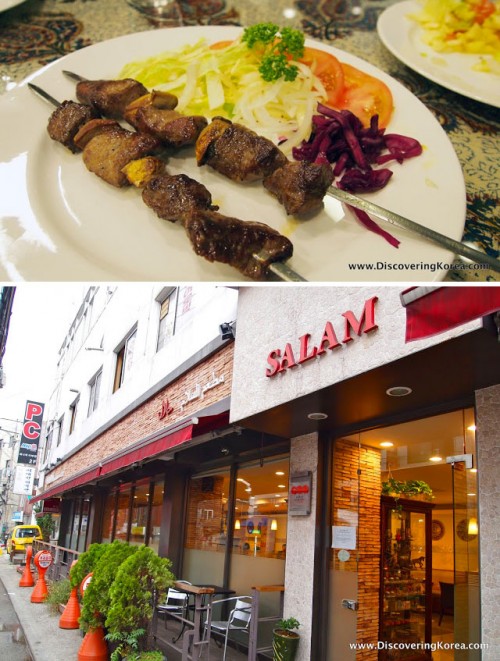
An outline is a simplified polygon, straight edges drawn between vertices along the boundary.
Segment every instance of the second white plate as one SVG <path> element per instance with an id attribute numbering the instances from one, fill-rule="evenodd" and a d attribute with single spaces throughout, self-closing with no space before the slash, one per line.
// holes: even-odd
<path id="1" fill-rule="evenodd" d="M 422 40 L 423 29 L 409 15 L 416 14 L 421 10 L 421 6 L 412 0 L 405 0 L 388 8 L 380 15 L 377 26 L 378 33 L 385 46 L 396 58 L 415 71 L 428 79 L 464 96 L 500 108 L 500 77 L 496 74 L 475 71 L 472 67 L 478 62 L 480 56 L 460 53 L 439 53 L 435 51 Z"/>

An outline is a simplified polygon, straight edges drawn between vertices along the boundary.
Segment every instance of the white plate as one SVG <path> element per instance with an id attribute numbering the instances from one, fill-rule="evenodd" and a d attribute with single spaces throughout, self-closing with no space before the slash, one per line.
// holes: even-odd
<path id="1" fill-rule="evenodd" d="M 0 0 L 0 12 L 1 12 L 5 11 L 25 2 L 25 0 Z"/>
<path id="2" fill-rule="evenodd" d="M 460 53 L 438 53 L 422 40 L 423 31 L 420 25 L 408 17 L 411 14 L 415 14 L 422 10 L 420 5 L 412 0 L 407 0 L 389 7 L 380 15 L 377 26 L 378 33 L 385 46 L 396 58 L 415 71 L 428 79 L 441 85 L 446 88 L 470 98 L 500 108 L 500 80 L 498 75 L 475 71 L 472 67 L 479 61 L 479 56 Z"/>
<path id="3" fill-rule="evenodd" d="M 61 73 L 66 68 L 89 78 L 115 78 L 125 63 L 205 38 L 210 41 L 236 38 L 241 32 L 239 28 L 210 26 L 166 29 L 138 33 L 103 42 L 75 52 L 47 66 L 0 98 L 0 113 L 3 125 L 9 127 L 0 144 L 0 255 L 3 265 L 0 280 L 138 280 L 161 281 L 241 281 L 240 273 L 228 266 L 210 263 L 194 254 L 182 227 L 160 219 L 142 203 L 137 189 L 115 189 L 87 171 L 79 157 L 49 138 L 46 129 L 51 108 L 26 87 L 29 79 L 60 100 L 74 98 L 74 83 Z M 402 242 L 397 250 L 384 240 L 361 227 L 351 215 L 344 215 L 338 204 L 328 198 L 325 210 L 303 223 L 287 217 L 282 206 L 259 184 L 244 185 L 233 183 L 207 168 L 197 167 L 191 150 L 169 162 L 169 172 L 185 172 L 206 185 L 224 214 L 265 222 L 288 236 L 294 244 L 294 255 L 288 264 L 309 281 L 417 281 L 442 279 L 452 258 L 450 252 L 388 225 Z M 465 189 L 461 168 L 450 141 L 431 113 L 405 87 L 371 65 L 351 55 L 314 42 L 315 46 L 333 52 L 342 60 L 384 80 L 394 93 L 395 109 L 389 131 L 415 136 L 424 146 L 424 155 L 392 167 L 394 174 L 387 188 L 366 197 L 460 241 L 465 219 Z M 351 264 L 371 264 L 370 271 L 352 269 Z"/>

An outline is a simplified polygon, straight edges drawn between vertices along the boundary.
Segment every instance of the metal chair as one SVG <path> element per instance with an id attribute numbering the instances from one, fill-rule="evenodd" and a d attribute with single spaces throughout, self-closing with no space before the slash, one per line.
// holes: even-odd
<path id="1" fill-rule="evenodd" d="M 454 584 L 440 581 L 440 615 L 439 619 L 438 626 L 440 626 L 444 615 L 447 614 L 454 615 Z"/>
<path id="2" fill-rule="evenodd" d="M 165 626 L 166 628 L 168 615 L 178 615 L 187 620 L 188 610 L 188 601 L 189 595 L 173 588 L 169 588 L 165 602 L 157 606 L 158 613 L 166 615 Z M 183 621 L 183 625 L 180 633 L 173 640 L 174 644 L 178 640 L 184 631 L 186 625 Z M 188 585 L 192 585 L 187 581 L 178 581 L 178 583 L 184 583 Z"/>
<path id="3" fill-rule="evenodd" d="M 231 632 L 239 632 L 249 634 L 251 619 L 252 596 L 236 596 L 214 601 L 212 603 L 212 608 L 219 604 L 227 605 L 231 603 L 234 606 L 230 612 L 227 620 L 212 620 L 210 628 L 210 634 L 214 633 L 219 635 L 224 636 L 224 648 L 223 661 L 225 661 L 229 636 Z M 205 624 L 204 637 L 209 636 L 207 624 Z"/>

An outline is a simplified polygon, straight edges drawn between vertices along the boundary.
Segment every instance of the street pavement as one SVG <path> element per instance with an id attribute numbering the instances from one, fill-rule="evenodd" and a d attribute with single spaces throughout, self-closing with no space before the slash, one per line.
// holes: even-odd
<path id="1" fill-rule="evenodd" d="M 19 587 L 20 574 L 17 570 L 18 564 L 14 565 L 10 562 L 8 554 L 3 553 L 0 558 L 0 660 L 6 661 L 76 661 L 82 641 L 80 630 L 67 630 L 59 628 L 59 615 L 53 614 L 45 604 L 31 603 L 32 588 Z M 12 635 L 18 638 L 20 642 L 14 642 Z M 34 576 L 36 581 L 36 570 Z"/>

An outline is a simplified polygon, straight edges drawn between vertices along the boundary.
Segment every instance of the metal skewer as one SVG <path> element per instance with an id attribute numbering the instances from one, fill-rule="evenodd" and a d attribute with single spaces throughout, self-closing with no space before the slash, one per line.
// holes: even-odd
<path id="1" fill-rule="evenodd" d="M 341 189 L 331 186 L 327 192 L 328 195 L 346 204 L 369 213 L 394 225 L 402 227 L 428 239 L 430 241 L 447 249 L 457 255 L 463 256 L 478 264 L 487 265 L 496 272 L 500 272 L 500 260 L 494 258 L 478 250 L 472 248 L 463 243 L 450 238 L 433 230 L 391 211 L 384 208 L 368 200 L 361 198 Z"/>
<path id="2" fill-rule="evenodd" d="M 270 263 L 267 267 L 267 271 L 272 274 L 280 280 L 286 282 L 306 282 L 306 280 L 285 263 L 280 261 Z M 28 83 L 28 87 L 35 93 L 55 107 L 59 107 L 61 103 L 42 88 L 33 83 Z M 258 253 L 254 253 L 253 256 L 259 263 L 266 262 L 269 256 L 267 252 L 263 250 Z M 68 71 L 62 72 L 76 80 L 82 81 L 87 79 Z"/>

